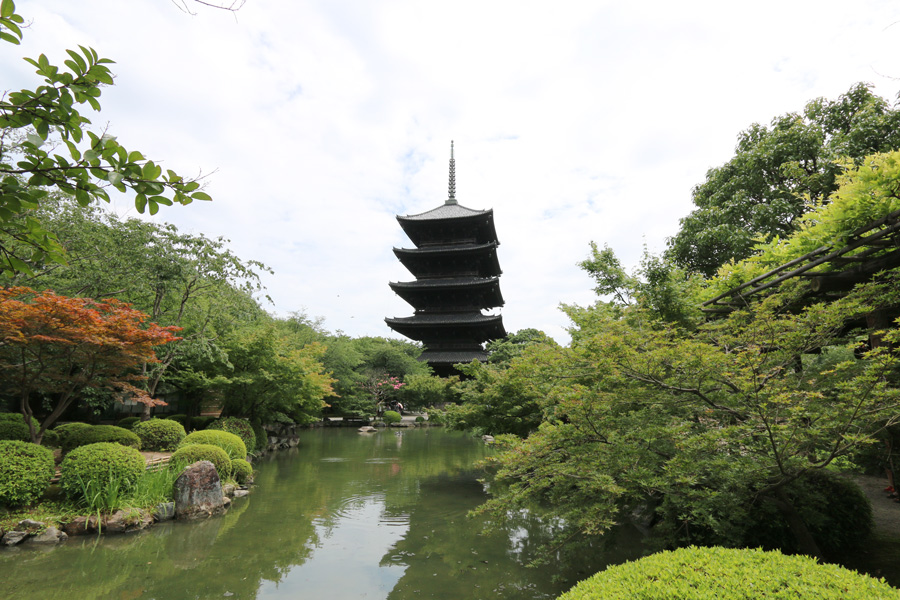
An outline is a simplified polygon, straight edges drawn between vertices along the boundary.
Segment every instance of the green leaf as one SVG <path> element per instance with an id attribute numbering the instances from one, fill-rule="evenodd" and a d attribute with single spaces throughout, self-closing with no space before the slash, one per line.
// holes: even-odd
<path id="1" fill-rule="evenodd" d="M 135 198 L 135 206 L 139 213 L 143 214 L 147 203 L 147 199 L 145 195 L 141 194 L 137 194 Z"/>
<path id="2" fill-rule="evenodd" d="M 147 180 L 154 180 L 158 179 L 162 172 L 162 168 L 156 165 L 151 161 L 149 161 L 143 165 L 142 170 L 142 177 Z"/>
<path id="3" fill-rule="evenodd" d="M 11 17 L 15 11 L 15 5 L 13 0 L 3 0 L 0 3 L 0 17 L 7 18 Z"/>
<path id="4" fill-rule="evenodd" d="M 17 45 L 21 44 L 20 43 L 19 39 L 13 35 L 2 31 L 0 31 L 0 39 L 11 43 Z"/>
<path id="5" fill-rule="evenodd" d="M 108 173 L 106 177 L 107 181 L 114 186 L 117 186 L 121 184 L 123 177 L 120 173 L 114 171 Z"/>
<path id="6" fill-rule="evenodd" d="M 211 201 L 212 199 L 209 195 L 203 192 L 193 192 L 195 193 L 191 194 L 192 199 L 196 200 L 207 201 Z"/>

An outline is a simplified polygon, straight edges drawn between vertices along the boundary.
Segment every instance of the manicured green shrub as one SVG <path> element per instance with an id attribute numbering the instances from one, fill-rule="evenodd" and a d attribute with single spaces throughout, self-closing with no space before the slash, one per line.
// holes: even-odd
<path id="1" fill-rule="evenodd" d="M 223 431 L 211 430 L 205 430 L 203 431 L 196 431 L 189 434 L 179 443 L 179 448 L 193 444 L 209 444 L 217 446 L 223 449 L 228 455 L 230 459 L 239 458 L 246 459 L 247 455 L 246 447 L 241 438 L 234 434 Z"/>
<path id="2" fill-rule="evenodd" d="M 252 423 L 256 442 L 254 450 L 256 454 L 260 454 L 266 451 L 268 444 L 268 434 L 262 425 L 258 423 Z"/>
<path id="3" fill-rule="evenodd" d="M 0 440 L 4 440 L 31 441 L 31 435 L 28 427 L 23 421 L 5 420 L 0 421 Z"/>
<path id="4" fill-rule="evenodd" d="M 85 428 L 77 428 L 61 440 L 63 451 L 67 453 L 78 447 L 96 443 L 105 442 L 116 443 L 140 450 L 141 446 L 140 438 L 133 432 L 116 426 L 108 425 L 96 425 Z"/>
<path id="5" fill-rule="evenodd" d="M 254 432 L 253 427 L 249 421 L 245 419 L 234 417 L 224 417 L 216 420 L 209 424 L 206 430 L 220 430 L 229 432 L 234 434 L 241 438 L 248 450 L 253 450 L 256 446 L 256 436 Z"/>
<path id="6" fill-rule="evenodd" d="M 190 428 L 190 417 L 184 414 L 173 414 L 162 417 L 168 420 L 176 421 L 182 425 L 187 432 Z"/>
<path id="7" fill-rule="evenodd" d="M 92 425 L 81 422 L 73 422 L 69 423 L 59 424 L 54 427 L 54 431 L 57 433 L 59 440 L 59 445 L 62 449 L 68 447 L 69 439 L 75 432 L 83 430 L 92 427 Z"/>
<path id="8" fill-rule="evenodd" d="M 797 512 L 807 526 L 822 553 L 828 557 L 840 556 L 859 547 L 868 536 L 873 526 L 871 505 L 865 494 L 856 483 L 844 476 L 827 471 L 812 471 L 786 487 L 786 494 Z M 750 524 L 745 546 L 778 549 L 788 553 L 800 552 L 785 518 L 773 506 L 760 505 L 750 512 Z"/>
<path id="9" fill-rule="evenodd" d="M 240 484 L 246 483 L 252 479 L 253 471 L 252 466 L 248 461 L 241 459 L 235 459 L 231 461 L 232 473 L 234 479 Z"/>
<path id="10" fill-rule="evenodd" d="M 415 418 L 415 422 L 417 423 L 421 423 L 425 422 L 425 418 L 421 416 L 416 416 Z"/>
<path id="11" fill-rule="evenodd" d="M 10 421 L 15 422 L 19 422 L 25 424 L 22 413 L 0 413 L 0 422 Z M 35 429 L 39 429 L 40 423 L 33 416 L 31 419 L 33 425 Z"/>
<path id="12" fill-rule="evenodd" d="M 44 446 L 54 448 L 60 446 L 60 437 L 57 432 L 51 429 L 47 429 L 44 433 L 41 440 L 41 445 Z"/>
<path id="13" fill-rule="evenodd" d="M 97 489 L 103 489 L 111 485 L 117 485 L 123 492 L 133 486 L 145 471 L 146 467 L 144 458 L 137 449 L 114 442 L 100 442 L 85 445 L 75 448 L 68 453 L 60 466 L 60 486 L 71 499 L 85 500 L 84 493 L 86 485 L 92 485 Z"/>
<path id="14" fill-rule="evenodd" d="M 225 480 L 231 476 L 232 462 L 227 453 L 220 447 L 215 445 L 209 444 L 196 443 L 182 446 L 172 455 L 171 461 L 177 464 L 186 466 L 198 461 L 205 460 L 212 462 L 216 469 L 221 480 Z"/>
<path id="15" fill-rule="evenodd" d="M 184 427 L 177 421 L 165 419 L 149 419 L 151 420 L 136 423 L 132 430 L 141 439 L 141 448 L 145 451 L 174 451 L 186 434 Z"/>
<path id="16" fill-rule="evenodd" d="M 767 552 L 757 549 L 730 549 L 714 547 L 690 547 L 652 555 L 639 560 L 611 567 L 581 582 L 561 596 L 557 600 L 596 600 L 634 598 L 645 600 L 730 600 L 760 598 L 771 600 L 850 600 L 899 599 L 900 592 L 883 581 L 831 564 L 818 564 L 814 558 L 798 555 L 788 556 L 776 551 Z"/>
<path id="17" fill-rule="evenodd" d="M 29 442 L 13 440 L 0 441 L 0 504 L 10 507 L 28 504 L 38 499 L 46 489 L 55 473 L 53 454 L 49 449 Z"/>
<path id="18" fill-rule="evenodd" d="M 132 416 L 121 418 L 116 424 L 116 426 L 129 430 L 133 430 L 133 425 L 141 421 L 140 417 Z"/>
<path id="19" fill-rule="evenodd" d="M 190 425 L 189 430 L 196 431 L 205 430 L 210 424 L 216 420 L 216 417 L 202 416 L 190 417 Z"/>
<path id="20" fill-rule="evenodd" d="M 402 420 L 402 416 L 399 412 L 390 410 L 384 412 L 383 417 L 383 421 L 388 424 L 398 423 Z"/>

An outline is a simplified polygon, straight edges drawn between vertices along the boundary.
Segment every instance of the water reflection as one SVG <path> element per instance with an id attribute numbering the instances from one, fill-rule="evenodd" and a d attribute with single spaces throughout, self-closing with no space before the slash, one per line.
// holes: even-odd
<path id="1" fill-rule="evenodd" d="M 0 588 L 4 597 L 45 598 L 61 594 L 71 598 L 317 598 L 342 599 L 477 598 L 552 598 L 572 584 L 552 581 L 557 574 L 575 580 L 597 569 L 603 557 L 599 552 L 594 564 L 556 565 L 542 569 L 527 569 L 522 566 L 533 557 L 536 545 L 553 534 L 553 524 L 528 513 L 518 514 L 508 529 L 483 535 L 480 523 L 464 515 L 486 498 L 472 465 L 490 450 L 477 440 L 442 430 L 412 430 L 396 436 L 391 430 L 363 436 L 349 430 L 307 431 L 297 449 L 268 456 L 257 465 L 257 487 L 248 498 L 237 499 L 224 517 L 194 524 L 170 523 L 136 535 L 95 539 L 75 538 L 50 552 L 26 548 L 0 551 Z"/>

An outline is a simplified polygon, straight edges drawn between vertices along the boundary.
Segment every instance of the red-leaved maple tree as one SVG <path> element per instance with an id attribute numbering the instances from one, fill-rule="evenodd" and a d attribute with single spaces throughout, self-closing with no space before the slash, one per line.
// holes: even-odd
<path id="1" fill-rule="evenodd" d="M 139 374 L 140 365 L 157 361 L 154 347 L 180 339 L 175 334 L 180 328 L 159 326 L 153 323 L 145 324 L 147 315 L 118 300 L 96 301 L 91 299 L 60 296 L 50 291 L 38 292 L 24 286 L 0 290 L 0 374 L 5 394 L 15 394 L 19 399 L 20 409 L 30 429 L 32 441 L 39 444 L 44 433 L 75 400 L 84 388 L 103 388 L 117 391 L 119 398 L 127 397 L 152 406 L 165 403 L 152 398 L 135 384 L 146 378 Z M 33 427 L 34 403 L 50 398 L 52 408 L 37 430 Z"/>

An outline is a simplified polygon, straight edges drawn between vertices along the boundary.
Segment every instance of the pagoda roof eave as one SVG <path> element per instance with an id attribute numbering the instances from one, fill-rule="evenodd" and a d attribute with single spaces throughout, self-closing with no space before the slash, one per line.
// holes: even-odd
<path id="1" fill-rule="evenodd" d="M 399 215 L 395 218 L 402 224 L 406 222 L 437 221 L 451 219 L 462 219 L 475 218 L 493 215 L 493 209 L 479 210 L 468 208 L 459 204 L 445 203 L 433 209 L 421 213 L 403 216 Z"/>

